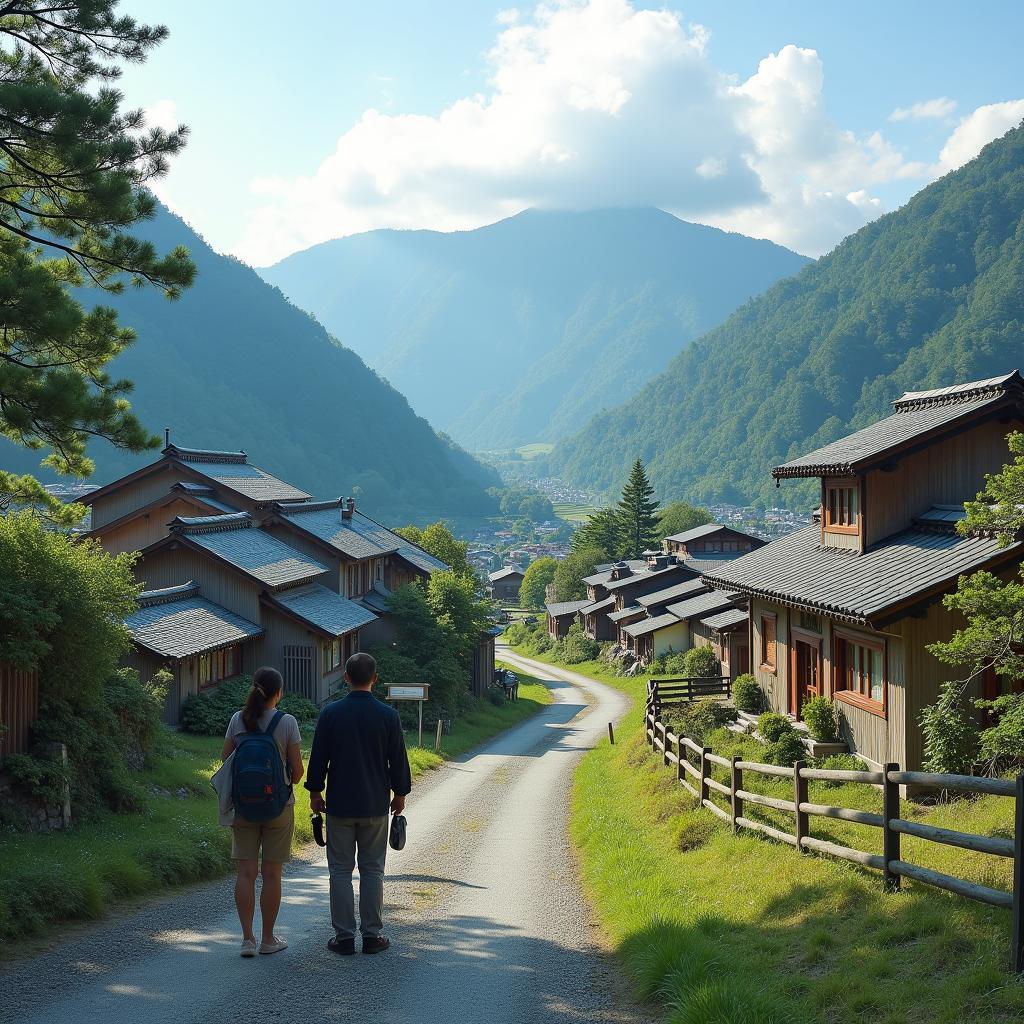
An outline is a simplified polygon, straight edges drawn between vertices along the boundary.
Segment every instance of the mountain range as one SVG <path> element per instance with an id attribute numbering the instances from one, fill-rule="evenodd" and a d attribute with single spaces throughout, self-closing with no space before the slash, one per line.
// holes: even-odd
<path id="1" fill-rule="evenodd" d="M 484 515 L 495 505 L 485 488 L 499 482 L 495 474 L 436 433 L 427 422 L 413 412 L 407 401 L 321 326 L 240 261 L 217 254 L 179 218 L 162 208 L 155 219 L 138 227 L 136 234 L 152 239 L 161 253 L 184 243 L 198 268 L 196 283 L 178 300 L 170 303 L 153 289 L 128 289 L 120 296 L 82 290 L 82 302 L 116 307 L 122 324 L 135 328 L 139 340 L 111 363 L 111 374 L 136 382 L 130 401 L 145 425 L 156 434 L 170 426 L 175 442 L 184 446 L 247 451 L 254 464 L 324 499 L 355 492 L 370 515 L 398 523 Z M 133 455 L 96 440 L 88 451 L 98 465 L 92 482 L 103 483 L 152 461 L 154 454 Z M 39 472 L 39 453 L 28 452 L 0 439 L 0 465 L 15 472 Z"/>
<path id="2" fill-rule="evenodd" d="M 646 461 L 660 496 L 702 502 L 779 503 L 770 467 L 859 428 L 890 412 L 889 403 L 903 392 L 993 376 L 1024 365 L 1024 130 L 1022 126 L 986 146 L 977 158 L 922 190 L 900 209 L 874 221 L 796 275 L 778 283 L 682 351 L 668 368 L 630 400 L 598 415 L 550 453 L 547 469 L 568 481 L 612 494 L 622 483 L 634 458 Z M 781 498 L 794 504 L 817 500 L 809 490 L 787 483 Z"/>
<path id="3" fill-rule="evenodd" d="M 579 428 L 594 412 L 632 397 L 686 345 L 754 295 L 806 265 L 807 259 L 772 243 L 685 222 L 658 209 L 642 208 L 565 212 L 530 210 L 486 227 L 460 232 L 378 230 L 330 241 L 288 257 L 259 272 L 393 383 L 430 422 L 473 450 L 504 449 L 531 442 L 556 440 Z"/>

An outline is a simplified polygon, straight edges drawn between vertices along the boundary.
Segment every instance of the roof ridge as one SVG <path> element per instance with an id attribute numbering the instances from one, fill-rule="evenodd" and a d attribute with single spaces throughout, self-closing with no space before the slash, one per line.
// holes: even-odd
<path id="1" fill-rule="evenodd" d="M 149 607 L 182 599 L 185 596 L 200 596 L 200 587 L 197 581 L 193 580 L 186 583 L 164 588 L 143 591 L 138 595 L 137 600 L 139 607 Z"/>
<path id="2" fill-rule="evenodd" d="M 892 403 L 896 413 L 903 413 L 931 407 L 969 402 L 986 395 L 997 395 L 1013 391 L 1024 391 L 1024 381 L 1016 369 L 1002 376 L 939 388 L 914 392 L 906 392 Z"/>
<path id="3" fill-rule="evenodd" d="M 188 462 L 221 462 L 247 464 L 247 455 L 244 450 L 236 451 L 228 451 L 187 448 L 170 443 L 162 450 L 162 454 Z"/>
<path id="4" fill-rule="evenodd" d="M 278 501 L 273 503 L 275 510 L 280 514 L 286 515 L 301 512 L 325 511 L 334 508 L 340 508 L 345 500 L 342 496 L 340 498 L 306 502 L 284 502 Z"/>
<path id="5" fill-rule="evenodd" d="M 186 535 L 249 528 L 255 525 L 252 516 L 246 511 L 201 517 L 177 517 L 168 525 L 171 532 Z"/>

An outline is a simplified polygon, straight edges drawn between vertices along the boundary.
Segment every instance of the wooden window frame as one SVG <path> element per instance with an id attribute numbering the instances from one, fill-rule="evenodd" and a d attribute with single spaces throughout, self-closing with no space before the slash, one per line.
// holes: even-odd
<path id="1" fill-rule="evenodd" d="M 761 659 L 759 666 L 760 670 L 774 675 L 778 675 L 778 642 L 777 613 L 761 611 L 760 616 L 760 632 L 759 636 Z M 771 621 L 772 633 L 772 641 L 774 648 L 774 660 L 771 664 L 766 660 L 765 625 L 767 621 Z"/>
<path id="2" fill-rule="evenodd" d="M 344 659 L 342 642 L 341 638 L 336 638 L 332 641 L 325 641 L 323 645 L 322 660 L 323 675 L 327 675 L 337 670 L 342 666 Z M 335 646 L 337 646 L 337 660 L 334 659 L 333 654 Z"/>
<path id="3" fill-rule="evenodd" d="M 863 521 L 863 507 L 861 481 L 856 478 L 822 478 L 822 507 L 821 516 L 823 533 L 830 534 L 860 535 Z M 857 493 L 857 506 L 856 521 L 852 523 L 832 522 L 830 495 L 832 491 L 851 491 Z"/>
<path id="4" fill-rule="evenodd" d="M 204 690 L 216 687 L 222 683 L 239 676 L 242 671 L 242 644 L 233 644 L 226 647 L 206 652 L 196 656 L 196 684 L 198 690 Z M 204 681 L 202 677 L 204 659 L 210 667 L 210 678 Z M 234 671 L 227 671 L 229 653 L 235 653 Z"/>
<path id="5" fill-rule="evenodd" d="M 834 626 L 832 630 L 832 646 L 831 696 L 836 701 L 853 706 L 884 719 L 888 718 L 888 689 L 889 683 L 888 644 L 884 638 L 877 638 Z M 882 697 L 881 701 L 845 687 L 845 659 L 841 662 L 839 655 L 839 643 L 850 644 L 881 653 L 882 678 L 881 683 Z"/>

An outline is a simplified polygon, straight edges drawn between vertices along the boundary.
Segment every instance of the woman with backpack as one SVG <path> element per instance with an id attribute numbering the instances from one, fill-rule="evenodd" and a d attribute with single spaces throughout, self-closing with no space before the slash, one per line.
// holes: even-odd
<path id="1" fill-rule="evenodd" d="M 231 717 L 221 757 L 225 761 L 233 755 L 232 788 L 235 813 L 233 826 L 232 857 L 237 863 L 235 899 L 243 936 L 241 957 L 255 957 L 258 948 L 253 929 L 255 910 L 255 884 L 257 874 L 262 874 L 260 905 L 263 935 L 257 952 L 270 955 L 286 948 L 288 943 L 273 933 L 280 906 L 283 864 L 290 860 L 294 825 L 294 795 L 291 788 L 303 778 L 299 726 L 294 716 L 276 710 L 283 694 L 283 676 L 273 667 L 260 667 L 253 675 L 253 685 L 243 708 Z"/>

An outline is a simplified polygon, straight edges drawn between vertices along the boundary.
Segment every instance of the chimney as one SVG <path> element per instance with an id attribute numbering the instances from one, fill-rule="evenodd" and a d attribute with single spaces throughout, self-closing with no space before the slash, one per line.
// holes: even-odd
<path id="1" fill-rule="evenodd" d="M 342 511 L 342 520 L 351 520 L 356 507 L 356 503 L 354 498 L 350 497 L 344 500 Z"/>

